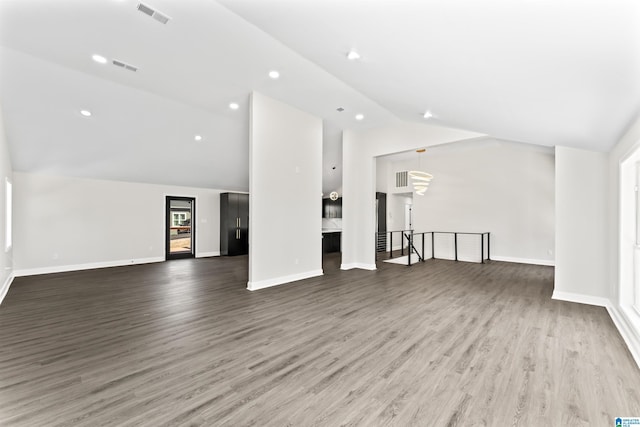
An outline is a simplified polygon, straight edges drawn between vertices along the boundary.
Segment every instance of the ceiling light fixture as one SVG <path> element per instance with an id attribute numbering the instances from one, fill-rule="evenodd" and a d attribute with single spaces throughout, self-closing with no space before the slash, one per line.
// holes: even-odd
<path id="1" fill-rule="evenodd" d="M 411 177 L 414 190 L 417 195 L 423 196 L 427 190 L 433 175 L 423 171 L 417 170 L 413 170 L 408 172 L 409 177 Z M 425 148 L 421 148 L 416 150 L 417 153 L 422 154 L 427 150 Z M 421 169 L 421 155 L 418 161 L 419 165 L 419 169 Z"/>
<path id="2" fill-rule="evenodd" d="M 350 50 L 347 55 L 347 59 L 354 61 L 359 59 L 362 57 L 354 50 Z"/>
<path id="3" fill-rule="evenodd" d="M 197 141 L 201 141 L 203 139 L 201 135 L 195 135 L 194 140 Z"/>
<path id="4" fill-rule="evenodd" d="M 430 182 L 433 177 L 434 176 L 430 174 L 422 171 L 409 171 L 408 174 L 413 180 L 413 187 L 417 194 L 422 196 L 426 191 Z"/>
<path id="5" fill-rule="evenodd" d="M 239 108 L 239 104 L 234 102 L 233 102 L 229 104 L 229 108 L 232 110 L 238 110 Z"/>
<path id="6" fill-rule="evenodd" d="M 362 114 L 357 114 L 355 117 L 356 120 L 361 121 L 364 119 L 364 115 Z"/>
<path id="7" fill-rule="evenodd" d="M 88 110 L 80 110 L 80 114 L 85 117 L 89 117 L 93 114 Z"/>
<path id="8" fill-rule="evenodd" d="M 268 73 L 270 74 L 268 74 L 271 79 L 278 79 L 280 77 L 280 73 L 278 71 L 274 70 L 273 70 Z"/>
<path id="9" fill-rule="evenodd" d="M 91 56 L 93 60 L 94 61 L 101 64 L 105 64 L 107 63 L 107 59 L 104 57 L 100 55 L 95 54 Z"/>
<path id="10" fill-rule="evenodd" d="M 433 117 L 433 115 L 430 111 L 426 111 L 423 116 L 425 118 L 423 119 L 428 119 Z"/>

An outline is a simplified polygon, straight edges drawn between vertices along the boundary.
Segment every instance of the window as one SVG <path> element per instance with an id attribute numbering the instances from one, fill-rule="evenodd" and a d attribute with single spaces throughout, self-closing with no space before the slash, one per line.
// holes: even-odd
<path id="1" fill-rule="evenodd" d="M 620 313 L 625 317 L 631 327 L 636 333 L 640 333 L 640 140 L 638 146 L 625 158 L 621 161 L 619 169 L 619 243 L 618 288 L 615 303 L 619 304 Z"/>
<path id="2" fill-rule="evenodd" d="M 187 219 L 187 213 L 183 212 L 172 212 L 172 226 L 183 226 L 184 224 Z"/>
<path id="3" fill-rule="evenodd" d="M 7 177 L 5 180 L 5 251 L 7 252 L 11 249 L 12 245 L 12 184 Z"/>
<path id="4" fill-rule="evenodd" d="M 640 162 L 636 162 L 635 179 L 635 184 L 633 189 L 635 193 L 635 212 L 636 234 L 636 246 L 640 246 L 640 199 L 638 191 L 640 187 Z"/>
<path id="5" fill-rule="evenodd" d="M 635 245 L 633 265 L 634 265 L 634 284 L 633 288 L 634 300 L 634 306 L 640 313 L 640 190 L 640 161 L 635 163 L 634 180 L 635 202 L 634 210 L 635 234 Z"/>

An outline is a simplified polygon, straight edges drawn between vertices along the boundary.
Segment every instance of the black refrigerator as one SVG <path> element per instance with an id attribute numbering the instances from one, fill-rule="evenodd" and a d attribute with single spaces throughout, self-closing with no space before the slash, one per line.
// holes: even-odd
<path id="1" fill-rule="evenodd" d="M 221 255 L 227 255 L 231 256 L 248 254 L 248 241 L 249 199 L 249 194 L 231 193 L 221 193 L 220 198 L 220 251 Z"/>

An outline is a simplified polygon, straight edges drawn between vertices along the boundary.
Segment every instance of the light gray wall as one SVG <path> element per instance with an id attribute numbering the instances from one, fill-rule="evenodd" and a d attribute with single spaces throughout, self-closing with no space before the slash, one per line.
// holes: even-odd
<path id="1" fill-rule="evenodd" d="M 110 181 L 31 174 L 14 172 L 14 201 L 14 253 L 16 276 L 87 268 L 160 261 L 165 258 L 165 195 L 196 197 L 196 256 L 219 255 L 219 196 L 220 190 Z"/>
<path id="2" fill-rule="evenodd" d="M 376 162 L 375 157 L 444 143 L 482 137 L 483 135 L 477 133 L 432 125 L 399 122 L 393 125 L 360 131 L 352 130 L 343 132 L 343 209 L 342 262 L 341 268 L 346 269 L 354 268 L 375 269 L 375 212 Z"/>
<path id="3" fill-rule="evenodd" d="M 322 275 L 322 219 L 321 215 L 322 197 L 322 121 L 318 118 L 257 93 L 252 94 L 250 153 L 250 213 L 249 278 L 248 289 L 253 290 L 314 276 Z"/>
<path id="4" fill-rule="evenodd" d="M 435 176 L 424 196 L 414 195 L 413 213 L 415 229 L 421 231 L 491 232 L 491 258 L 497 260 L 552 265 L 554 260 L 554 154 L 552 148 L 488 139 L 464 143 L 454 143 L 439 151 L 437 146 L 432 152 L 427 151 L 422 160 L 422 169 Z"/>
<path id="5" fill-rule="evenodd" d="M 0 257 L 0 304 L 7 292 L 12 279 L 13 273 L 13 249 L 6 250 L 5 244 L 6 242 L 5 221 L 6 205 L 5 180 L 13 181 L 13 176 L 12 169 L 5 132 L 2 112 L 0 110 L 0 250 L 2 254 Z M 14 200 L 16 191 L 13 187 Z M 15 231 L 13 233 L 14 238 L 15 240 Z"/>
<path id="6" fill-rule="evenodd" d="M 555 190 L 554 153 L 553 148 L 510 142 L 488 138 L 466 142 L 457 142 L 429 148 L 425 153 L 400 161 L 390 162 L 388 169 L 389 186 L 394 186 L 395 172 L 419 169 L 435 176 L 424 196 L 413 194 L 413 229 L 419 231 L 491 232 L 491 258 L 497 260 L 553 265 L 554 260 L 555 216 L 554 199 Z M 388 216 L 393 213 L 396 230 L 404 223 L 403 207 L 393 205 L 405 200 L 390 191 L 388 198 Z M 480 258 L 480 248 L 473 244 L 475 238 L 469 237 L 469 243 Z M 397 192 L 404 192 L 407 188 L 402 188 Z"/>
<path id="7" fill-rule="evenodd" d="M 607 154 L 603 153 L 564 147 L 556 147 L 556 260 L 554 298 L 569 300 L 578 300 L 606 306 L 609 297 L 608 274 L 609 257 L 608 246 L 608 219 L 607 198 L 608 175 Z"/>

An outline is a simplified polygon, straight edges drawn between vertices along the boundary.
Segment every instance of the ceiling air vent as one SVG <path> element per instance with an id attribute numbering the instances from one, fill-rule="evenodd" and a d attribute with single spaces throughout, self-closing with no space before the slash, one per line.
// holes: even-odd
<path id="1" fill-rule="evenodd" d="M 143 13 L 153 18 L 163 24 L 166 24 L 170 19 L 169 17 L 158 11 L 142 3 L 139 3 L 137 7 L 138 10 Z"/>
<path id="2" fill-rule="evenodd" d="M 396 188 L 400 188 L 407 187 L 408 185 L 408 171 L 402 171 L 400 172 L 396 172 Z"/>
<path id="3" fill-rule="evenodd" d="M 112 61 L 113 65 L 129 70 L 135 72 L 139 69 L 138 68 L 134 66 L 115 59 Z"/>

